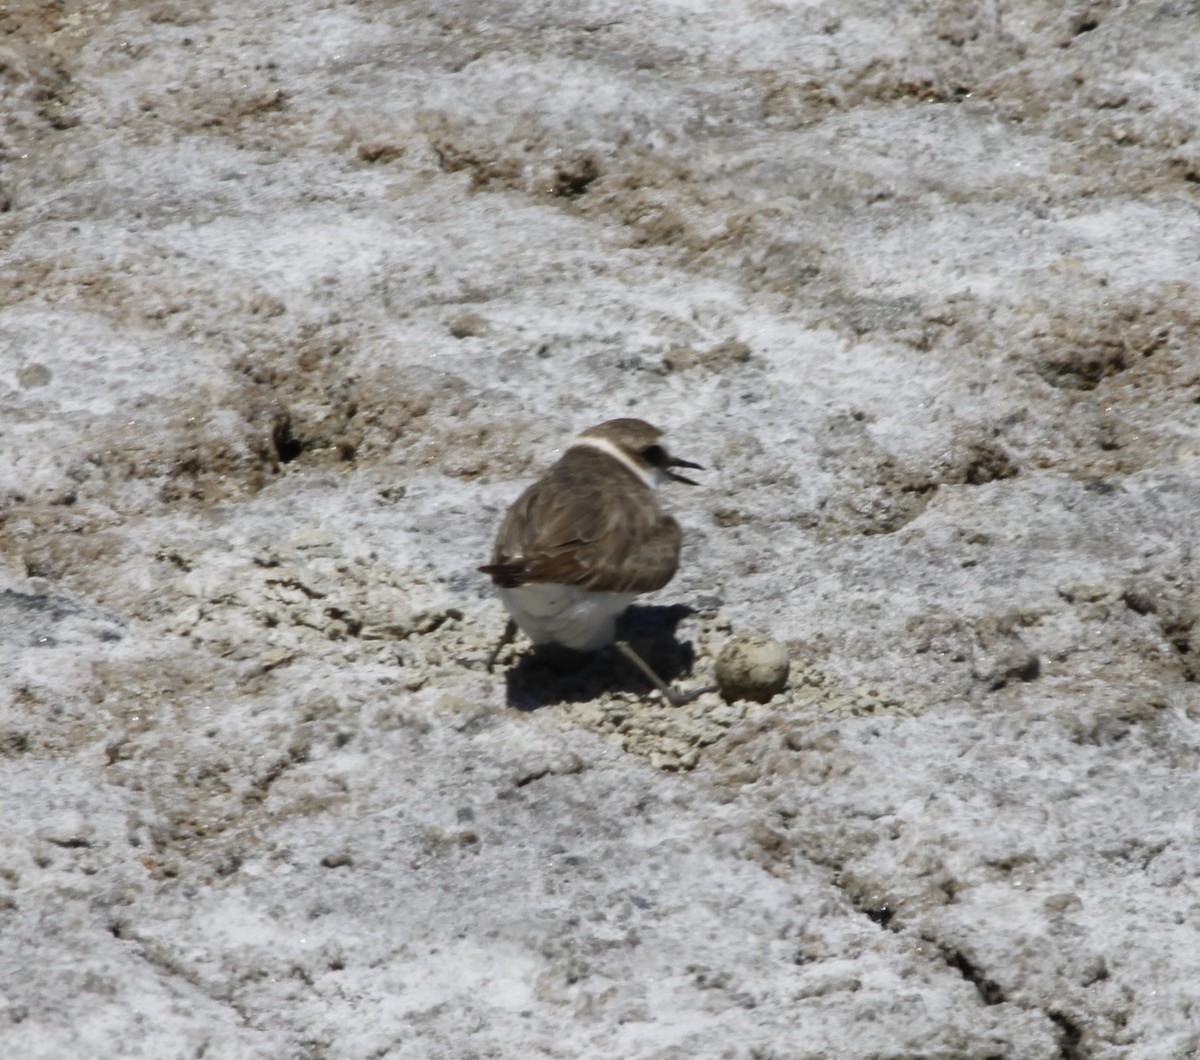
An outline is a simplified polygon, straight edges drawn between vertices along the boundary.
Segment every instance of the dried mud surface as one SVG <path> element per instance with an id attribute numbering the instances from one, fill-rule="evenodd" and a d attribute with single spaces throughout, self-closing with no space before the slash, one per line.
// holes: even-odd
<path id="1" fill-rule="evenodd" d="M 0 855 L 0 1040 L 14 1057 L 866 1057 L 1179 1058 L 1200 1055 L 1200 850 L 1193 797 L 1200 774 L 1200 300 L 1200 5 L 1178 2 L 533 4 L 306 2 L 267 8 L 165 1 L 121 5 L 9 3 L 0 12 L 0 782 L 9 819 Z M 629 413 L 667 427 L 673 450 L 706 465 L 702 486 L 666 497 L 687 533 L 681 574 L 627 617 L 627 632 L 657 667 L 687 687 L 707 683 L 732 634 L 764 631 L 789 646 L 792 680 L 771 702 L 663 704 L 607 655 L 565 676 L 513 645 L 485 669 L 505 616 L 476 571 L 504 508 L 576 430 Z"/>

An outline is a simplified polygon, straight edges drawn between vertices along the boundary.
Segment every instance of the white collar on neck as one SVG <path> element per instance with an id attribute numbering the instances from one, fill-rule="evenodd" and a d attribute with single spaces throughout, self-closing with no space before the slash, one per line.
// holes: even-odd
<path id="1" fill-rule="evenodd" d="M 658 478 L 652 470 L 640 466 L 633 461 L 627 453 L 616 446 L 608 440 L 600 437 L 591 436 L 575 439 L 568 448 L 592 448 L 613 458 L 631 471 L 649 487 L 654 490 L 658 483 Z"/>

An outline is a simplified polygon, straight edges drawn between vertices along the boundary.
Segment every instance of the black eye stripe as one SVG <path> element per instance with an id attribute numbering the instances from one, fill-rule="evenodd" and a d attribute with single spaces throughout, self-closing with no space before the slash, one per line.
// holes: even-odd
<path id="1" fill-rule="evenodd" d="M 648 447 L 642 450 L 640 455 L 652 466 L 659 467 L 665 466 L 669 458 L 667 452 L 662 446 L 656 444 Z"/>

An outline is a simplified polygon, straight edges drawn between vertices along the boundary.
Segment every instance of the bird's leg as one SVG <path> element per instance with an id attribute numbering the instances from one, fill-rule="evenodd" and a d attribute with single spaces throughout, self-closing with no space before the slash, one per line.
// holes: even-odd
<path id="1" fill-rule="evenodd" d="M 706 693 L 717 690 L 714 685 L 689 692 L 678 692 L 665 683 L 654 671 L 633 649 L 626 641 L 618 640 L 614 642 L 614 647 L 645 676 L 672 706 L 678 707 L 688 704 Z"/>
<path id="2" fill-rule="evenodd" d="M 493 671 L 495 663 L 501 651 L 515 639 L 518 629 L 516 622 L 511 618 L 509 618 L 503 635 L 488 659 L 486 668 L 489 673 Z"/>

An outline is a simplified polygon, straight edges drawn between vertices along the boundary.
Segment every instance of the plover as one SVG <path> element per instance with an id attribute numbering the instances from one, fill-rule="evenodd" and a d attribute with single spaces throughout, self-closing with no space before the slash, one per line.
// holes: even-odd
<path id="1" fill-rule="evenodd" d="M 489 661 L 489 668 L 519 627 L 536 646 L 556 645 L 580 653 L 595 652 L 613 643 L 675 706 L 690 701 L 707 689 L 683 695 L 668 686 L 625 641 L 615 641 L 616 621 L 638 595 L 663 588 L 677 571 L 682 535 L 678 521 L 659 507 L 655 487 L 666 479 L 696 485 L 676 469 L 704 469 L 698 464 L 672 456 L 660 442 L 662 431 L 639 419 L 619 417 L 582 431 L 545 475 L 526 490 L 509 509 L 496 538 L 491 562 L 478 569 L 492 578 L 510 618 L 503 638 Z"/>

